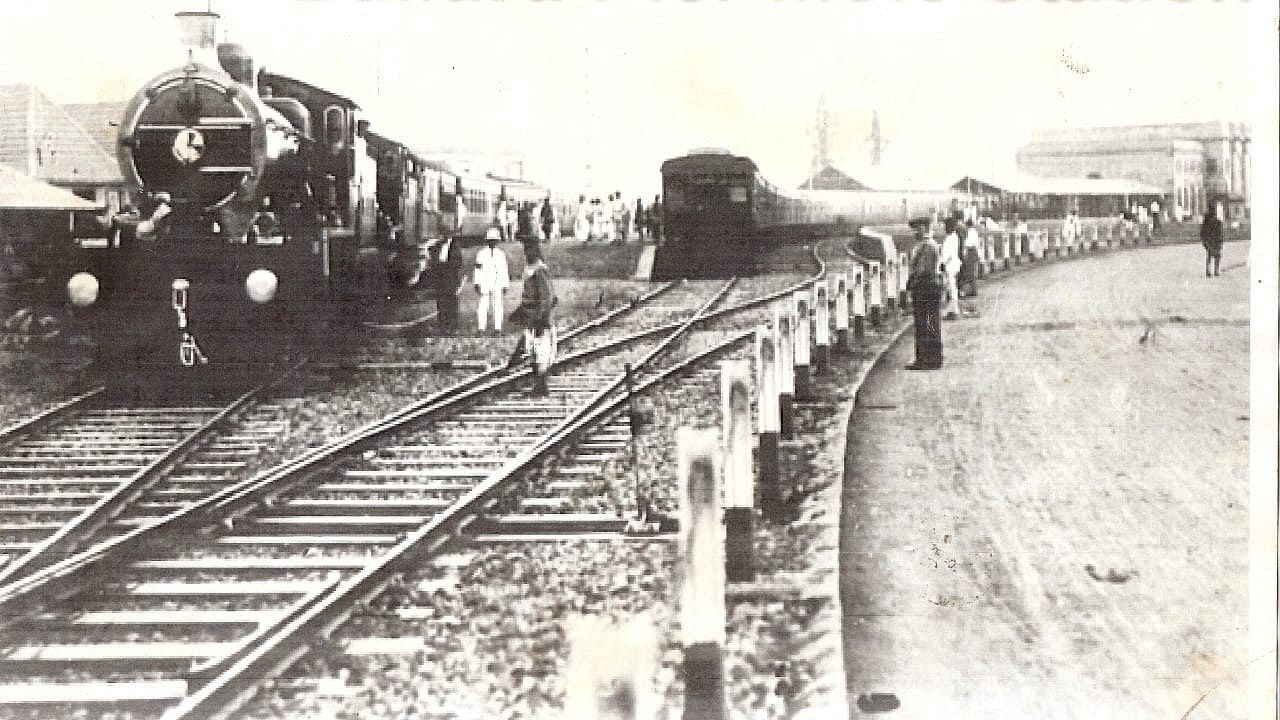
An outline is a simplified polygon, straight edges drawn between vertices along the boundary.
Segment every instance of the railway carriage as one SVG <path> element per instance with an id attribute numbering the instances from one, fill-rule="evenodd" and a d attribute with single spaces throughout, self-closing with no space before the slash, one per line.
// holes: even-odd
<path id="1" fill-rule="evenodd" d="M 656 254 L 653 275 L 655 279 L 726 276 L 753 272 L 756 259 L 771 247 L 784 242 L 802 242 L 837 232 L 852 232 L 860 224 L 905 223 L 909 218 L 949 210 L 966 197 L 953 191 L 841 191 L 783 190 L 767 180 L 750 158 L 733 155 L 724 149 L 704 148 L 662 163 L 664 242 Z"/>

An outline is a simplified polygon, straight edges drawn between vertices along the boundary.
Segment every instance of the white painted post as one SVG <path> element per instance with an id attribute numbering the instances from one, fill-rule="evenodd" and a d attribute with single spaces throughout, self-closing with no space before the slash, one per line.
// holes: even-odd
<path id="1" fill-rule="evenodd" d="M 836 333 L 836 346 L 837 352 L 846 353 L 851 349 L 849 328 L 850 314 L 850 296 L 847 274 L 838 272 L 835 276 L 835 289 L 833 294 L 835 302 L 834 314 Z"/>
<path id="2" fill-rule="evenodd" d="M 752 434 L 750 404 L 750 380 L 749 363 L 745 360 L 729 360 L 721 364 L 722 422 L 724 445 L 724 486 L 726 542 L 726 577 L 729 582 L 751 581 L 755 576 L 752 542 L 752 519 L 754 503 L 754 487 L 752 473 Z"/>
<path id="3" fill-rule="evenodd" d="M 725 685 L 723 667 L 723 648 L 725 637 L 725 587 L 724 550 L 721 538 L 720 499 L 717 464 L 718 440 L 715 431 L 681 427 L 676 435 L 680 489 L 681 605 L 681 629 L 683 640 L 685 688 L 684 720 L 726 720 Z"/>
<path id="4" fill-rule="evenodd" d="M 879 327 L 881 323 L 882 302 L 881 297 L 882 288 L 881 267 L 879 261 L 871 261 L 868 279 L 868 315 L 870 324 L 874 327 Z"/>
<path id="5" fill-rule="evenodd" d="M 780 430 L 783 437 L 789 439 L 793 436 L 794 428 L 795 366 L 794 346 L 795 342 L 795 319 L 791 310 L 782 308 L 775 309 L 774 326 L 776 330 L 776 385 L 779 401 Z"/>
<path id="6" fill-rule="evenodd" d="M 593 720 L 635 720 L 653 717 L 659 703 L 651 681 L 659 665 L 658 630 L 647 616 L 640 616 L 618 623 L 599 615 L 572 615 L 565 620 L 565 632 L 570 654 L 565 669 L 565 717 Z"/>
<path id="7" fill-rule="evenodd" d="M 865 264 L 860 264 L 854 275 L 854 281 L 850 290 L 851 310 L 853 317 L 853 334 L 855 341 L 862 342 L 865 338 L 867 290 L 866 286 L 867 268 Z"/>
<path id="8" fill-rule="evenodd" d="M 779 369 L 780 357 L 775 337 L 767 326 L 761 326 L 756 328 L 756 364 L 758 396 L 757 405 L 758 415 L 757 428 L 759 436 L 759 479 L 761 508 L 767 511 L 772 507 L 780 507 L 778 436 L 782 417 L 779 381 L 782 375 Z"/>
<path id="9" fill-rule="evenodd" d="M 803 290 L 799 290 L 794 293 L 795 313 L 794 354 L 795 394 L 796 399 L 806 400 L 811 398 L 810 377 L 811 344 L 812 340 L 809 300 L 809 293 Z"/>
<path id="10" fill-rule="evenodd" d="M 821 280 L 814 283 L 814 294 L 813 298 L 816 357 L 816 371 L 821 374 L 827 371 L 830 361 L 830 328 L 828 287 L 826 280 Z"/>

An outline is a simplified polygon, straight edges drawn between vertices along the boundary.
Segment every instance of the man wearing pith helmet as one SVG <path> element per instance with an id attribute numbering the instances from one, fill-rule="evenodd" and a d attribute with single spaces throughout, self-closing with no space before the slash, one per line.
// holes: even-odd
<path id="1" fill-rule="evenodd" d="M 497 246 L 501 238 L 501 231 L 496 227 L 490 227 L 486 234 L 486 247 L 480 249 L 476 255 L 473 279 L 474 288 L 479 298 L 477 309 L 478 332 L 485 333 L 488 317 L 493 317 L 493 334 L 500 334 L 504 309 L 503 296 L 510 283 L 506 254 Z"/>

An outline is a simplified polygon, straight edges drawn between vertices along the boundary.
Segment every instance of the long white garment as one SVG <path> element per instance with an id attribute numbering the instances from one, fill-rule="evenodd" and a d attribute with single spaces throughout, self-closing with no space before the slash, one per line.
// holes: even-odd
<path id="1" fill-rule="evenodd" d="M 574 220 L 573 230 L 574 238 L 579 241 L 585 242 L 590 239 L 591 224 L 589 204 L 583 203 L 577 209 Z"/>
<path id="2" fill-rule="evenodd" d="M 494 330 L 500 331 L 502 327 L 503 308 L 503 291 L 510 285 L 509 274 L 505 253 L 499 248 L 484 247 L 477 253 L 473 281 L 479 291 L 479 301 L 477 307 L 477 327 L 482 333 L 486 328 L 488 316 L 492 316 Z"/>
<path id="3" fill-rule="evenodd" d="M 959 236 L 956 232 L 952 232 L 947 235 L 942 244 L 940 259 L 944 266 L 947 286 L 947 299 L 946 306 L 943 311 L 944 315 L 959 314 L 957 277 L 961 264 L 959 252 L 960 246 Z"/>

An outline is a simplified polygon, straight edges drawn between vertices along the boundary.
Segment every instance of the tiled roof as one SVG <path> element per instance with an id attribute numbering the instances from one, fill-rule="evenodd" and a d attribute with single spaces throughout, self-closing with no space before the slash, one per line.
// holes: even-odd
<path id="1" fill-rule="evenodd" d="M 84 128 L 110 158 L 115 156 L 119 124 L 123 117 L 127 103 L 122 102 L 108 102 L 73 104 L 65 104 L 60 107 L 83 128 Z"/>
<path id="2" fill-rule="evenodd" d="M 80 185 L 118 184 L 124 182 L 114 157 L 101 147 L 94 137 L 62 108 L 52 102 L 34 87 L 27 85 L 0 86 L 0 163 L 8 164 L 33 177 L 57 185 L 73 186 Z"/>
<path id="3" fill-rule="evenodd" d="M 869 187 L 832 166 L 827 165 L 799 187 L 799 189 L 828 190 L 862 191 L 869 190 Z"/>
<path id="4" fill-rule="evenodd" d="M 0 164 L 0 210 L 99 210 L 99 204 L 81 198 L 68 191 L 30 177 L 8 166 Z"/>

